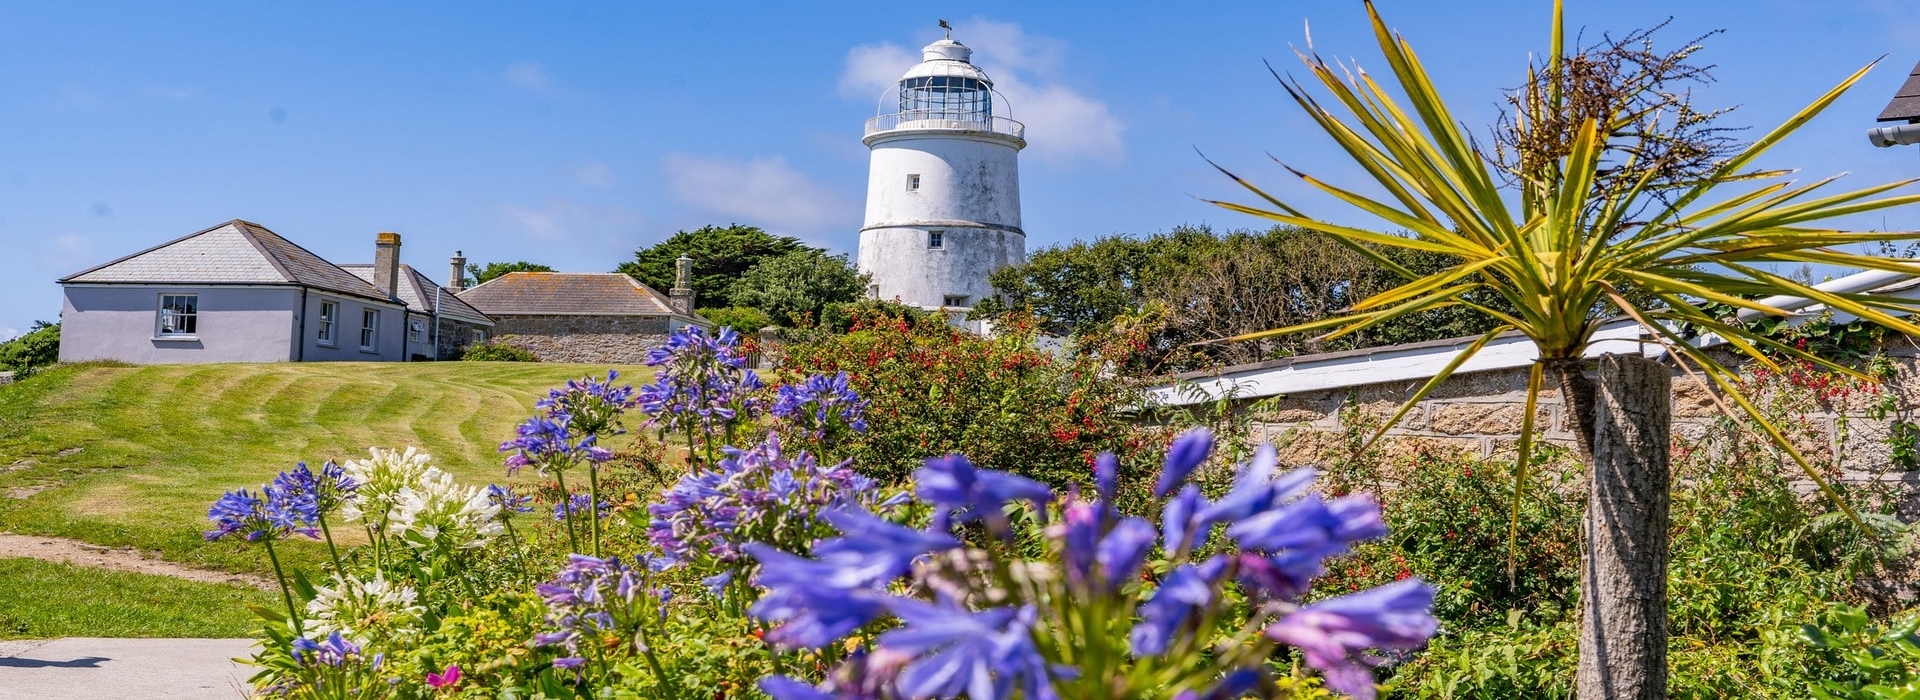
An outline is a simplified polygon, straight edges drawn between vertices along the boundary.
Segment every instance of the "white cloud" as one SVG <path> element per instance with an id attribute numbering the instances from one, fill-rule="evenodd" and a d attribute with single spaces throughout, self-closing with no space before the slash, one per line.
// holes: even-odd
<path id="1" fill-rule="evenodd" d="M 536 62 L 520 62 L 509 65 L 502 75 L 503 80 L 510 86 L 536 93 L 549 93 L 553 88 L 552 81 L 541 64 Z"/>
<path id="2" fill-rule="evenodd" d="M 599 162 L 589 162 L 580 165 L 572 170 L 573 179 L 581 184 L 593 187 L 603 188 L 613 184 L 613 173 L 611 168 L 608 164 Z"/>
<path id="3" fill-rule="evenodd" d="M 858 45 L 849 51 L 838 85 L 838 92 L 843 97 L 860 100 L 876 99 L 887 88 L 895 85 L 905 71 L 919 61 L 919 55 L 899 45 L 891 43 Z"/>
<path id="4" fill-rule="evenodd" d="M 1019 24 L 978 19 L 958 23 L 953 33 L 974 51 L 974 61 L 993 78 L 1000 97 L 999 112 L 1025 124 L 1029 157 L 1060 163 L 1087 161 L 1111 164 L 1125 160 L 1125 125 L 1103 101 L 1089 96 L 1068 85 L 1064 71 L 1069 45 L 1060 39 L 1026 33 Z M 840 95 L 855 99 L 872 99 L 920 59 L 917 53 L 891 42 L 858 46 L 849 51 L 839 83 Z"/>
<path id="5" fill-rule="evenodd" d="M 759 157 L 744 161 L 687 154 L 670 154 L 662 161 L 671 194 L 680 201 L 706 213 L 726 217 L 784 234 L 817 232 L 846 223 L 850 212 L 858 212 L 858 204 L 831 188 L 813 181 L 803 173 L 795 170 L 781 157 Z"/>

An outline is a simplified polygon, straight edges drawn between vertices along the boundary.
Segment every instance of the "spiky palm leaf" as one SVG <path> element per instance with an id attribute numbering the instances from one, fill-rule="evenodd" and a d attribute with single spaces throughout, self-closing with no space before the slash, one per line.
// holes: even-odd
<path id="1" fill-rule="evenodd" d="M 1834 178 L 1803 185 L 1782 179 L 1786 172 L 1747 170 L 1759 156 L 1830 105 L 1868 70 L 1863 67 L 1779 126 L 1728 159 L 1712 176 L 1679 186 L 1665 206 L 1649 207 L 1655 170 L 1626 190 L 1596 193 L 1596 172 L 1627 115 L 1581 123 L 1564 156 L 1523 172 L 1510 192 L 1449 112 L 1407 42 L 1390 32 L 1369 1 L 1367 9 L 1380 47 L 1404 99 L 1398 99 L 1359 68 L 1327 63 L 1309 50 L 1299 57 L 1336 104 L 1330 108 L 1296 80 L 1280 78 L 1287 92 L 1391 197 L 1384 202 L 1288 168 L 1307 184 L 1412 235 L 1400 235 L 1329 223 L 1306 214 L 1231 172 L 1221 171 L 1266 202 L 1263 207 L 1213 201 L 1224 208 L 1327 234 L 1404 276 L 1408 282 L 1356 304 L 1347 316 L 1235 337 L 1239 340 L 1318 330 L 1333 338 L 1416 312 L 1457 305 L 1485 313 L 1503 324 L 1478 339 L 1414 394 L 1374 437 L 1391 427 L 1485 345 L 1503 332 L 1517 331 L 1534 341 L 1540 355 L 1532 368 L 1515 480 L 1515 517 L 1531 451 L 1534 408 L 1546 363 L 1579 361 L 1605 317 L 1595 311 L 1611 305 L 1643 325 L 1688 371 L 1703 375 L 1799 465 L 1857 523 L 1858 517 L 1802 455 L 1736 386 L 1734 369 L 1717 361 L 1674 329 L 1692 326 L 1714 334 L 1751 361 L 1777 369 L 1769 351 L 1865 380 L 1858 371 L 1781 343 L 1716 316 L 1697 302 L 1713 302 L 1764 314 L 1786 314 L 1752 299 L 1773 295 L 1799 296 L 1908 334 L 1920 335 L 1920 327 L 1898 316 L 1920 309 L 1911 301 L 1863 294 L 1829 293 L 1764 270 L 1760 263 L 1814 263 L 1919 273 L 1913 263 L 1842 252 L 1836 246 L 1867 241 L 1920 237 L 1920 233 L 1898 234 L 1845 232 L 1816 225 L 1831 218 L 1919 202 L 1920 195 L 1880 196 L 1913 180 L 1816 197 Z M 1461 263 L 1430 276 L 1415 276 L 1374 251 L 1376 245 L 1455 255 Z M 1518 128 L 1529 128 L 1527 113 L 1546 114 L 1563 104 L 1558 81 L 1534 81 Z M 1561 3 L 1555 0 L 1550 61 L 1559 62 L 1564 46 Z M 1736 180 L 1757 185 L 1709 205 L 1707 198 Z M 1503 312 L 1472 300 L 1498 294 L 1511 310 Z M 1644 222 L 1628 220 L 1641 210 L 1654 212 Z"/>

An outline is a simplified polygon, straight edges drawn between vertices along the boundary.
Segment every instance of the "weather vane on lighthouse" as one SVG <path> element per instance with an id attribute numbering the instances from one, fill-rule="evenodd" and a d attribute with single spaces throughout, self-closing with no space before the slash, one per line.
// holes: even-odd
<path id="1" fill-rule="evenodd" d="M 946 31 L 946 38 L 951 40 L 951 34 L 952 28 L 946 19 L 939 19 L 938 25 Z"/>

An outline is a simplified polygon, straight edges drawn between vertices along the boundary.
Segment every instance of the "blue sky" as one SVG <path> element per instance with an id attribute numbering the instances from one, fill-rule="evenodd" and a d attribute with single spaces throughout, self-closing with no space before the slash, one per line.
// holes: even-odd
<path id="1" fill-rule="evenodd" d="M 1191 222 L 1227 228 L 1259 224 L 1195 200 L 1239 195 L 1194 153 L 1198 149 L 1332 220 L 1361 220 L 1291 181 L 1264 154 L 1342 183 L 1359 177 L 1286 99 L 1261 61 L 1292 71 L 1309 22 L 1315 48 L 1384 73 L 1358 2 L 1066 3 L 551 3 L 0 2 L 0 299 L 0 338 L 59 313 L 58 277 L 238 217 L 261 223 L 337 263 L 369 262 L 375 232 L 403 233 L 404 259 L 439 279 L 456 248 L 475 261 L 531 260 L 569 271 L 603 271 L 677 230 L 739 221 L 851 253 L 862 214 L 867 153 L 858 138 L 885 85 L 908 67 L 948 18 L 1029 128 L 1021 175 L 1028 248 L 1115 233 L 1148 233 Z M 1570 23 L 1595 35 L 1675 19 L 1661 35 L 1670 45 L 1718 28 L 1701 57 L 1719 67 L 1700 104 L 1740 106 L 1728 121 L 1767 129 L 1861 65 L 1887 57 L 1858 88 L 1767 159 L 1811 177 L 1849 171 L 1855 186 L 1920 175 L 1920 148 L 1871 149 L 1862 134 L 1920 56 L 1920 4 L 1895 0 L 1676 2 L 1570 0 Z M 1414 44 L 1464 123 L 1491 122 L 1501 89 L 1519 83 L 1531 54 L 1545 50 L 1548 2 L 1380 0 L 1383 13 Z M 1910 208 L 1850 224 L 1861 228 L 1920 229 L 1920 212 Z"/>

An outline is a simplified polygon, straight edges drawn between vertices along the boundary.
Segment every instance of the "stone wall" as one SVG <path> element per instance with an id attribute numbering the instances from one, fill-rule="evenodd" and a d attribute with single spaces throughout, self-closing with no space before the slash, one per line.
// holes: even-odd
<path id="1" fill-rule="evenodd" d="M 1842 482 L 1895 482 L 1920 487 L 1920 473 L 1896 464 L 1889 439 L 1899 422 L 1915 420 L 1914 408 L 1920 407 L 1920 351 L 1912 347 L 1888 347 L 1885 351 L 1895 367 L 1894 377 L 1879 396 L 1863 392 L 1818 402 L 1811 412 L 1799 414 L 1809 430 L 1795 445 L 1816 462 L 1837 459 Z M 1527 381 L 1526 368 L 1455 375 L 1407 414 L 1389 434 L 1487 457 L 1513 454 L 1522 423 Z M 1393 414 L 1425 381 L 1355 386 L 1280 397 L 1254 416 L 1257 428 L 1283 446 L 1283 462 L 1297 465 L 1317 463 L 1351 431 L 1368 431 Z M 1721 414 L 1703 380 L 1675 369 L 1673 384 L 1674 436 L 1684 439 L 1702 437 Z M 1550 377 L 1536 405 L 1536 433 L 1548 442 L 1571 447 L 1574 439 L 1560 394 Z M 1875 409 L 1891 403 L 1890 413 Z"/>
<path id="2" fill-rule="evenodd" d="M 527 349 L 544 362 L 639 365 L 643 362 L 648 351 L 665 343 L 670 331 L 669 318 L 661 316 L 516 315 L 490 315 L 495 321 L 492 339 L 496 342 Z"/>
<path id="3" fill-rule="evenodd" d="M 491 338 L 492 332 L 490 328 L 442 316 L 439 320 L 439 336 L 436 350 L 439 360 L 458 360 L 473 341 L 476 330 L 486 330 Z"/>

